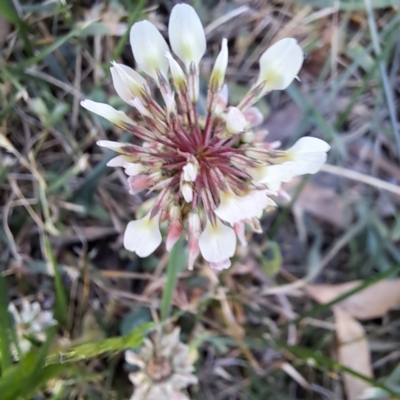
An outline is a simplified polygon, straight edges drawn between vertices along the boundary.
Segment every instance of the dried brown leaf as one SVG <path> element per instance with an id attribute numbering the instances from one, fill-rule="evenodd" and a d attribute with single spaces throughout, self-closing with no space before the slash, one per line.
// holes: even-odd
<path id="1" fill-rule="evenodd" d="M 335 315 L 336 327 L 336 331 L 338 342 L 338 359 L 339 363 L 367 377 L 372 378 L 372 370 L 369 346 L 365 336 L 365 332 L 363 326 L 357 321 L 346 311 L 337 306 L 332 308 Z M 371 386 L 369 383 L 346 373 L 343 376 L 347 400 L 357 400 L 364 391 Z"/>
<path id="2" fill-rule="evenodd" d="M 352 316 L 358 319 L 371 319 L 379 317 L 383 315 L 390 309 L 400 303 L 400 278 L 393 280 L 382 280 L 366 288 L 347 298 L 338 304 L 341 309 L 346 311 Z M 330 302 L 360 285 L 362 281 L 353 281 L 336 285 L 308 285 L 305 289 L 308 295 L 319 303 L 324 304 Z"/>

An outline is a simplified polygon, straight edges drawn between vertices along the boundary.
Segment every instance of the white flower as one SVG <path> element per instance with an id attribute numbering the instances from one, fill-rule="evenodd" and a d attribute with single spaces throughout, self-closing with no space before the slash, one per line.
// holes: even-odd
<path id="1" fill-rule="evenodd" d="M 198 65 L 206 50 L 206 40 L 204 30 L 201 22 L 194 8 L 186 4 L 178 4 L 173 9 L 170 16 L 168 29 L 170 43 L 173 51 L 185 65 L 188 72 L 193 61 L 198 71 Z"/>
<path id="2" fill-rule="evenodd" d="M 129 378 L 135 386 L 134 394 L 132 395 L 131 400 L 190 400 L 182 391 L 187 387 L 198 382 L 197 378 L 193 373 L 193 357 L 191 356 L 189 347 L 179 341 L 179 328 L 175 328 L 170 334 L 161 335 L 161 332 L 156 332 L 152 340 L 145 339 L 144 344 L 139 354 L 129 351 L 125 352 L 125 358 L 127 363 L 137 366 L 140 370 L 129 374 Z"/>
<path id="3" fill-rule="evenodd" d="M 209 220 L 208 220 L 205 228 L 199 238 L 199 246 L 201 253 L 205 260 L 214 263 L 219 263 L 228 259 L 234 255 L 236 247 L 236 236 L 234 230 L 226 225 L 217 217 L 214 224 Z"/>
<path id="4" fill-rule="evenodd" d="M 200 251 L 214 269 L 229 268 L 230 257 L 234 254 L 237 238 L 245 245 L 245 224 L 255 232 L 261 232 L 260 219 L 264 210 L 276 205 L 269 195 L 286 195 L 280 186 L 298 174 L 315 173 L 326 160 L 327 143 L 311 138 L 302 139 L 286 152 L 279 149 L 280 142 L 264 143 L 267 130 L 253 130 L 264 121 L 261 112 L 253 106 L 268 91 L 285 89 L 297 75 L 303 61 L 303 52 L 295 39 L 282 39 L 266 50 L 260 60 L 260 73 L 256 83 L 235 107 L 228 106 L 228 89 L 224 82 L 229 58 L 228 40 L 224 38 L 212 69 L 204 107 L 198 107 L 200 61 L 206 51 L 206 36 L 200 20 L 193 7 L 186 4 L 177 4 L 172 10 L 168 27 L 172 56 L 165 39 L 152 23 L 143 20 L 133 25 L 130 34 L 130 41 L 137 66 L 154 80 L 156 85 L 148 85 L 143 77 L 130 68 L 113 62 L 111 72 L 116 91 L 122 99 L 139 111 L 142 117 L 137 124 L 126 115 L 104 104 L 86 101 L 82 105 L 125 129 L 136 138 L 134 144 L 99 141 L 98 145 L 114 150 L 119 156 L 109 161 L 108 166 L 121 166 L 127 175 L 130 194 L 136 194 L 143 190 L 153 197 L 147 203 L 151 209 L 146 217 L 129 223 L 124 239 L 125 247 L 143 257 L 154 251 L 161 241 L 159 222 L 168 218 L 167 250 L 171 249 L 186 227 L 189 247 L 188 268 L 192 269 Z M 153 86 L 156 91 L 162 96 L 154 96 Z M 159 398 L 167 394 L 160 391 Z M 204 114 L 198 112 L 200 108 L 205 110 Z M 137 392 L 144 390 L 142 386 Z"/>
<path id="5" fill-rule="evenodd" d="M 146 216 L 141 219 L 129 222 L 124 235 L 124 247 L 128 250 L 136 253 L 140 257 L 146 257 L 155 251 L 162 241 L 161 233 L 159 227 L 160 213 L 156 214 L 154 217 L 150 218 L 150 211 Z"/>
<path id="6" fill-rule="evenodd" d="M 294 38 L 286 38 L 280 40 L 267 49 L 262 55 L 260 59 L 260 71 L 258 80 L 256 85 L 263 83 L 265 83 L 264 92 L 268 92 L 274 90 L 283 90 L 287 88 L 297 76 L 303 63 L 304 58 L 303 51 Z"/>
<path id="7" fill-rule="evenodd" d="M 327 159 L 327 153 L 330 149 L 330 145 L 324 141 L 320 139 L 312 137 L 302 137 L 293 146 L 286 151 L 286 156 L 283 158 L 287 161 L 282 165 L 287 165 L 290 169 L 292 176 L 296 176 L 306 174 L 314 174 L 318 172 Z"/>
<path id="8" fill-rule="evenodd" d="M 95 102 L 90 100 L 85 100 L 80 102 L 81 106 L 94 113 L 108 120 L 116 125 L 122 127 L 120 128 L 125 128 L 129 126 L 135 126 L 134 121 L 128 117 L 124 112 L 116 110 L 111 106 L 107 104 Z"/>
<path id="9" fill-rule="evenodd" d="M 231 135 L 233 135 L 244 132 L 245 129 L 248 124 L 248 123 L 245 116 L 238 108 L 234 107 L 230 107 L 228 112 L 225 117 L 225 121 L 226 125 L 225 125 L 227 133 Z"/>
<path id="10" fill-rule="evenodd" d="M 240 221 L 261 215 L 263 210 L 268 204 L 268 198 L 265 191 L 255 190 L 244 196 L 238 196 L 230 189 L 227 191 L 221 192 L 220 197 L 221 201 L 219 207 L 215 210 L 215 214 L 224 221 L 228 222 L 232 225 Z"/>
<path id="11" fill-rule="evenodd" d="M 168 77 L 168 73 L 169 63 L 165 56 L 165 55 L 169 50 L 167 43 L 158 30 L 153 24 L 148 21 L 140 21 L 133 25 L 130 32 L 130 41 L 133 54 L 138 66 L 148 75 L 158 82 L 159 81 L 158 74 L 159 72 L 166 80 Z"/>
<path id="12" fill-rule="evenodd" d="M 18 341 L 19 348 L 23 354 L 29 351 L 32 346 L 31 342 L 26 337 L 30 336 L 36 340 L 43 341 L 46 339 L 46 330 L 51 327 L 57 324 L 57 322 L 53 317 L 53 312 L 49 311 L 43 311 L 40 304 L 37 302 L 30 302 L 27 298 L 22 298 L 21 303 L 21 311 L 18 311 L 14 303 L 10 303 L 8 309 L 13 318 L 15 325 L 15 330 Z M 13 348 L 12 350 L 15 356 L 17 350 Z"/>

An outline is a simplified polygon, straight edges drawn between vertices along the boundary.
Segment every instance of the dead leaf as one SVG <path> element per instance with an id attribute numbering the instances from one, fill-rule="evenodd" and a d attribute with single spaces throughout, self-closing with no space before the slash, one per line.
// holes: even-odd
<path id="1" fill-rule="evenodd" d="M 349 297 L 338 304 L 342 310 L 346 311 L 352 316 L 360 320 L 377 318 L 383 315 L 400 302 L 400 278 L 393 280 L 382 280 Z M 306 293 L 316 301 L 322 304 L 328 303 L 331 301 L 355 288 L 361 284 L 361 281 L 353 281 L 336 285 L 308 285 L 305 289 Z"/>
<path id="2" fill-rule="evenodd" d="M 336 331 L 338 342 L 338 359 L 339 363 L 367 377 L 372 378 L 372 371 L 369 346 L 365 334 L 364 327 L 347 312 L 340 307 L 336 306 L 333 308 L 336 324 Z M 357 400 L 362 393 L 372 385 L 364 381 L 349 374 L 345 373 L 343 375 L 347 400 Z"/>
<path id="3" fill-rule="evenodd" d="M 352 219 L 352 215 L 349 215 L 351 211 L 349 207 L 349 199 L 333 190 L 331 187 L 319 185 L 313 182 L 308 182 L 303 189 L 293 207 L 293 211 L 297 217 L 301 216 L 305 212 L 306 212 L 321 220 L 339 228 L 343 228 L 347 226 Z M 292 195 L 300 182 L 301 178 L 295 178 L 289 183 L 283 185 L 283 189 Z"/>

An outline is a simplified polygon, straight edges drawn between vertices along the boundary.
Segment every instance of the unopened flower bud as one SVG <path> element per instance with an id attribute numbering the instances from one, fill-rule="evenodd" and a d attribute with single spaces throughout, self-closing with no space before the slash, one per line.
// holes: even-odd
<path id="1" fill-rule="evenodd" d="M 189 162 L 183 167 L 183 180 L 189 182 L 195 182 L 196 180 L 199 168 L 199 164 L 195 157 L 191 157 Z"/>
<path id="2" fill-rule="evenodd" d="M 231 107 L 225 117 L 225 126 L 226 130 L 229 135 L 233 135 L 244 132 L 246 127 L 247 127 L 248 123 L 244 115 L 239 109 L 235 107 Z"/>
<path id="3" fill-rule="evenodd" d="M 244 221 L 239 221 L 233 225 L 233 228 L 242 246 L 247 246 L 247 241 L 245 235 L 245 225 Z"/>
<path id="4" fill-rule="evenodd" d="M 131 68 L 122 64 L 119 64 L 113 61 L 110 70 L 115 90 L 122 99 L 127 103 L 132 105 L 132 100 L 136 97 L 142 98 L 145 93 L 149 93 L 149 89 L 146 80 L 138 73 Z"/>
<path id="5" fill-rule="evenodd" d="M 89 100 L 85 100 L 80 102 L 81 106 L 94 113 L 108 120 L 121 128 L 125 129 L 129 126 L 136 126 L 135 122 L 127 116 L 124 112 L 116 110 L 108 104 L 100 103 Z"/>
<path id="6" fill-rule="evenodd" d="M 151 179 L 146 175 L 138 175 L 134 176 L 131 176 L 128 178 L 129 192 L 132 196 L 140 192 L 145 189 L 149 188 L 153 183 Z"/>
<path id="7" fill-rule="evenodd" d="M 210 91 L 215 92 L 213 93 L 219 92 L 222 88 L 224 84 L 225 76 L 228 60 L 228 55 L 227 40 L 225 37 L 222 41 L 221 50 L 215 62 L 212 72 L 210 80 Z"/>
<path id="8" fill-rule="evenodd" d="M 188 244 L 189 250 L 189 254 L 188 269 L 193 270 L 194 265 L 195 261 L 200 253 L 199 245 L 198 241 L 201 233 L 201 223 L 199 214 L 195 212 L 191 212 L 188 217 L 188 232 L 189 240 Z"/>
<path id="9" fill-rule="evenodd" d="M 169 215 L 169 228 L 167 237 L 166 242 L 166 247 L 167 251 L 171 251 L 172 248 L 179 239 L 182 233 L 183 229 L 181 218 L 181 207 L 175 205 L 170 208 Z"/>
<path id="10" fill-rule="evenodd" d="M 186 77 L 182 69 L 175 59 L 172 56 L 169 52 L 168 53 L 167 51 L 166 56 L 169 62 L 171 75 L 172 75 L 172 78 L 175 88 L 178 93 L 185 91 L 187 85 L 186 78 Z"/>

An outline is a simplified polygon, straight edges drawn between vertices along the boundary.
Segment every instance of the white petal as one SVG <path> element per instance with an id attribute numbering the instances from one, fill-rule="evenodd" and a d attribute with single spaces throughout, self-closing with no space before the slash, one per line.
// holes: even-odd
<path id="1" fill-rule="evenodd" d="M 193 189 L 191 185 L 187 183 L 183 183 L 185 184 L 182 184 L 181 189 L 182 195 L 187 203 L 191 203 L 193 199 Z"/>
<path id="2" fill-rule="evenodd" d="M 197 177 L 199 167 L 197 161 L 195 162 L 188 162 L 183 168 L 183 179 L 188 182 L 195 182 Z"/>
<path id="3" fill-rule="evenodd" d="M 294 175 L 293 168 L 291 165 L 293 163 L 285 163 L 281 164 L 266 166 L 262 166 L 258 168 L 252 169 L 248 169 L 247 171 L 257 183 L 261 183 L 267 185 L 269 189 L 275 192 L 280 189 L 282 182 L 287 182 L 291 180 Z"/>
<path id="4" fill-rule="evenodd" d="M 251 107 L 244 111 L 245 119 L 249 122 L 251 127 L 255 127 L 259 125 L 263 122 L 264 118 L 264 117 L 260 110 L 256 107 Z"/>
<path id="5" fill-rule="evenodd" d="M 302 137 L 289 149 L 286 151 L 298 154 L 305 153 L 328 152 L 331 147 L 328 143 L 320 139 L 312 137 Z"/>
<path id="6" fill-rule="evenodd" d="M 229 190 L 220 194 L 220 204 L 215 211 L 215 214 L 224 221 L 234 224 L 240 221 L 259 215 L 269 202 L 265 191 L 254 190 L 245 196 L 238 196 L 231 190 Z"/>
<path id="7" fill-rule="evenodd" d="M 228 259 L 218 262 L 210 262 L 210 268 L 217 270 L 223 270 L 227 269 L 231 266 L 231 262 L 230 259 Z"/>
<path id="8" fill-rule="evenodd" d="M 224 112 L 227 106 L 228 102 L 228 96 L 229 92 L 227 84 L 224 84 L 222 88 L 218 94 L 215 111 L 216 114 L 219 115 L 223 112 Z"/>
<path id="9" fill-rule="evenodd" d="M 303 63 L 304 58 L 303 51 L 294 38 L 286 38 L 279 41 L 274 44 L 264 52 L 260 59 L 260 72 L 257 84 L 265 81 L 265 91 L 278 90 L 286 89 L 292 82 L 298 74 Z"/>
<path id="10" fill-rule="evenodd" d="M 110 141 L 106 140 L 99 140 L 101 141 L 97 141 L 96 143 L 98 146 L 108 148 L 108 149 L 117 151 L 123 147 L 127 146 L 127 144 L 126 143 Z"/>
<path id="11" fill-rule="evenodd" d="M 125 163 L 126 164 L 131 162 L 129 157 L 124 155 L 119 155 L 115 157 L 108 161 L 106 165 L 109 167 L 125 167 Z M 110 142 L 113 143 L 118 143 L 116 142 Z M 109 146 L 104 146 L 107 147 Z"/>
<path id="12" fill-rule="evenodd" d="M 185 89 L 186 85 L 186 77 L 182 69 L 175 59 L 172 56 L 169 52 L 168 53 L 167 51 L 166 56 L 168 60 L 173 81 L 175 87 L 178 92 L 182 91 Z"/>
<path id="13" fill-rule="evenodd" d="M 204 30 L 201 22 L 194 8 L 186 4 L 177 4 L 172 10 L 169 21 L 169 38 L 171 46 L 174 52 L 182 61 L 188 70 L 191 62 L 193 61 L 197 66 L 204 54 L 206 49 L 206 40 Z"/>
<path id="14" fill-rule="evenodd" d="M 303 175 L 304 174 L 313 174 L 319 171 L 322 166 L 326 161 L 327 157 L 327 152 L 330 148 L 329 144 L 320 139 L 311 137 L 303 137 L 296 142 L 291 148 L 286 151 L 288 157 L 290 161 L 284 163 L 287 168 L 291 168 L 293 176 Z"/>
<path id="15" fill-rule="evenodd" d="M 155 251 L 162 241 L 162 236 L 159 227 L 160 213 L 150 219 L 150 212 L 146 216 L 138 220 L 129 222 L 125 231 L 124 238 L 124 246 L 128 251 L 136 252 L 139 257 L 146 257 Z"/>
<path id="16" fill-rule="evenodd" d="M 123 127 L 126 125 L 135 125 L 134 121 L 127 116 L 124 112 L 116 110 L 108 104 L 100 103 L 89 100 L 85 100 L 80 103 L 82 107 L 86 108 L 88 110 L 100 116 L 121 127 Z"/>
<path id="17" fill-rule="evenodd" d="M 243 132 L 248 124 L 248 123 L 244 115 L 238 108 L 234 107 L 230 107 L 230 108 L 225 118 L 226 125 L 225 126 L 227 131 L 230 135 L 234 135 Z"/>
<path id="18" fill-rule="evenodd" d="M 247 246 L 247 242 L 245 234 L 245 225 L 244 221 L 237 222 L 239 223 L 234 224 L 233 228 L 242 246 Z"/>
<path id="19" fill-rule="evenodd" d="M 210 81 L 210 88 L 213 92 L 220 91 L 224 84 L 226 70 L 228 62 L 228 54 L 227 39 L 223 38 L 220 52 L 215 62 L 211 76 Z"/>
<path id="20" fill-rule="evenodd" d="M 125 361 L 129 364 L 138 366 L 140 368 L 144 368 L 145 366 L 145 364 L 141 358 L 134 352 L 130 350 L 127 350 L 125 353 Z"/>
<path id="21" fill-rule="evenodd" d="M 9 303 L 8 310 L 12 315 L 15 323 L 17 324 L 21 324 L 23 322 L 21 318 L 20 314 L 17 309 L 14 303 Z"/>
<path id="22" fill-rule="evenodd" d="M 283 164 L 291 169 L 293 177 L 306 174 L 313 174 L 317 173 L 326 162 L 327 158 L 327 153 L 302 153 L 296 156 L 295 161 L 288 161 Z"/>
<path id="23" fill-rule="evenodd" d="M 166 52 L 169 51 L 168 45 L 156 27 L 148 21 L 140 21 L 133 25 L 130 32 L 130 41 L 133 54 L 138 65 L 141 69 L 155 80 L 158 81 L 157 71 L 159 71 L 167 80 L 169 64 L 165 56 Z"/>
<path id="24" fill-rule="evenodd" d="M 144 168 L 142 164 L 138 163 L 126 163 L 124 166 L 126 175 L 131 176 L 135 176 L 143 172 L 144 170 Z"/>
<path id="25" fill-rule="evenodd" d="M 153 116 L 150 111 L 146 108 L 141 100 L 137 97 L 135 97 L 131 102 L 130 104 L 136 108 L 142 115 L 151 118 L 153 118 Z"/>
<path id="26" fill-rule="evenodd" d="M 236 236 L 234 230 L 221 222 L 217 217 L 215 226 L 208 220 L 205 228 L 199 238 L 199 246 L 201 253 L 205 260 L 215 263 L 218 263 L 232 257 L 234 255 L 236 248 Z"/>
<path id="27" fill-rule="evenodd" d="M 130 67 L 114 62 L 112 62 L 113 65 L 110 69 L 115 90 L 122 99 L 130 105 L 133 98 L 142 96 L 143 91 L 147 89 L 147 84 L 144 78 Z"/>
<path id="28" fill-rule="evenodd" d="M 130 175 L 128 179 L 129 192 L 132 196 L 133 195 L 137 194 L 146 189 L 147 189 L 154 184 L 154 180 L 151 179 L 148 175 L 142 174 L 136 175 L 138 174 L 135 175 Z"/>

